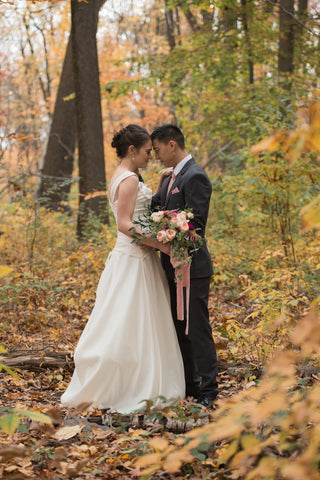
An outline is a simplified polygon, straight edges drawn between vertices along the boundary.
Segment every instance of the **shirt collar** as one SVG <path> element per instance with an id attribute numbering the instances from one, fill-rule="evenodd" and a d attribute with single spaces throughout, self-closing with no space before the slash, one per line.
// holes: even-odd
<path id="1" fill-rule="evenodd" d="M 192 157 L 192 156 L 193 155 L 189 154 L 177 164 L 173 171 L 176 177 L 179 174 L 185 165 Z"/>

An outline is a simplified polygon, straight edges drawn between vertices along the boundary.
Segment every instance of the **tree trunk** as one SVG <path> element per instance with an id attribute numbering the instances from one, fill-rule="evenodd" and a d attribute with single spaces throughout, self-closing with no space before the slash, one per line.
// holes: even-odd
<path id="1" fill-rule="evenodd" d="M 174 49 L 176 44 L 175 37 L 175 24 L 173 16 L 173 9 L 168 7 L 168 0 L 165 0 L 165 13 L 166 27 L 166 31 L 167 39 L 170 47 L 170 51 Z"/>
<path id="2" fill-rule="evenodd" d="M 201 9 L 201 14 L 203 22 L 204 25 L 208 25 L 208 26 L 212 27 L 212 26 L 214 19 L 214 11 L 213 9 L 210 11 L 203 9 Z"/>
<path id="3" fill-rule="evenodd" d="M 188 7 L 183 7 L 182 5 L 184 4 L 179 4 L 185 16 L 192 31 L 195 32 L 198 28 L 197 20 L 196 18 Z"/>
<path id="4" fill-rule="evenodd" d="M 99 9 L 101 5 L 101 0 L 91 0 L 87 3 L 76 0 L 71 0 L 71 10 L 72 24 L 71 28 L 75 92 L 76 96 L 76 105 L 77 127 L 79 158 L 79 207 L 77 227 L 77 233 L 79 240 L 84 238 L 89 219 L 92 214 L 104 223 L 108 222 L 105 169 L 100 90 L 97 45 L 96 38 Z"/>
<path id="5" fill-rule="evenodd" d="M 299 0 L 298 3 L 298 8 L 299 16 L 302 17 L 306 16 L 307 15 L 308 7 L 308 0 Z"/>
<path id="6" fill-rule="evenodd" d="M 294 20 L 293 16 L 294 14 L 294 0 L 280 0 L 279 17 L 279 39 L 278 62 L 278 68 L 280 80 L 284 82 L 287 88 L 291 86 L 290 76 L 294 70 Z"/>
<path id="7" fill-rule="evenodd" d="M 175 8 L 175 24 L 177 31 L 178 41 L 178 45 L 180 45 L 182 44 L 181 39 L 181 35 L 180 20 L 179 9 L 177 5 Z"/>
<path id="8" fill-rule="evenodd" d="M 241 0 L 242 12 L 242 19 L 243 27 L 245 35 L 247 50 L 248 65 L 249 79 L 249 84 L 253 84 L 254 82 L 254 73 L 253 54 L 250 34 L 248 24 L 248 17 L 249 19 L 248 11 L 249 10 L 251 1 L 245 0 Z"/>
<path id="9" fill-rule="evenodd" d="M 237 31 L 237 23 L 238 17 L 237 19 L 238 14 L 237 10 L 238 6 L 237 7 L 237 2 L 233 1 L 232 2 L 228 2 L 226 6 L 225 4 L 222 8 L 220 19 L 220 24 L 222 28 L 222 31 L 227 34 L 231 31 Z M 232 41 L 234 42 L 234 38 Z"/>
<path id="10" fill-rule="evenodd" d="M 50 132 L 41 168 L 41 177 L 37 193 L 38 198 L 42 199 L 47 207 L 53 210 L 66 209 L 65 201 L 70 190 L 76 140 L 76 121 L 74 91 L 72 51 L 72 38 L 70 34 L 67 47 L 60 80 Z"/>
<path id="11" fill-rule="evenodd" d="M 42 199 L 44 205 L 53 210 L 69 210 L 66 202 L 67 196 L 70 192 L 72 174 L 74 166 L 75 154 L 74 156 L 77 134 L 75 99 L 75 90 L 73 72 L 72 35 L 70 34 L 62 70 L 54 111 L 45 153 L 43 157 L 40 171 L 41 176 L 37 191 L 37 197 Z M 98 14 L 100 9 L 106 0 L 97 0 L 96 22 L 98 22 Z"/>
<path id="12" fill-rule="evenodd" d="M 299 0 L 298 5 L 298 18 L 301 20 L 302 24 L 297 23 L 296 26 L 297 34 L 299 35 L 299 39 L 297 39 L 298 41 L 303 42 L 303 34 L 308 31 L 304 28 L 303 24 L 306 24 L 308 20 L 308 0 Z"/>
<path id="13" fill-rule="evenodd" d="M 294 30 L 295 22 L 293 17 L 294 13 L 294 0 L 280 0 L 279 11 L 279 37 L 278 60 L 278 67 L 279 83 L 282 93 L 280 101 L 280 111 L 283 118 L 289 119 L 291 116 L 290 112 L 291 110 L 291 101 L 290 96 L 292 80 L 292 76 L 294 69 Z"/>
<path id="14" fill-rule="evenodd" d="M 239 6 L 237 0 L 232 0 L 225 4 L 221 6 L 221 10 L 219 14 L 219 29 L 222 35 L 222 44 L 226 47 L 225 57 L 224 62 L 225 60 L 226 65 L 229 65 L 230 69 L 236 72 L 237 68 L 237 61 L 233 58 L 234 56 L 235 50 L 238 46 L 238 19 L 240 16 L 240 11 Z"/>

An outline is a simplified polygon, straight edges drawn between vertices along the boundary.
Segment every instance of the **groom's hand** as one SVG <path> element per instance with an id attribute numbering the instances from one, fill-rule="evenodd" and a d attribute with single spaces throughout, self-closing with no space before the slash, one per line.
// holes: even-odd
<path id="1" fill-rule="evenodd" d="M 140 246 L 141 249 L 150 249 L 153 248 L 147 245 L 141 244 L 137 245 L 139 244 L 136 245 Z"/>

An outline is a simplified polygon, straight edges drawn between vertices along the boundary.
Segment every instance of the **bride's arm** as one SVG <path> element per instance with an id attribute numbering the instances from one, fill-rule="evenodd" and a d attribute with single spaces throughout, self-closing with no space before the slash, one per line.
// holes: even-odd
<path id="1" fill-rule="evenodd" d="M 160 177 L 158 185 L 154 193 L 155 194 L 159 191 L 165 179 L 166 178 L 172 174 L 173 168 L 171 167 L 163 169 L 158 173 L 160 173 Z"/>
<path id="2" fill-rule="evenodd" d="M 138 233 L 143 234 L 142 230 L 132 222 L 132 218 L 134 211 L 138 190 L 139 182 L 138 177 L 130 176 L 121 182 L 119 186 L 117 213 L 117 220 L 118 230 L 122 233 L 132 238 L 132 228 Z M 169 255 L 170 253 L 170 246 L 167 244 L 163 244 L 156 239 L 151 237 L 150 235 L 145 234 L 141 244 L 158 249 Z"/>

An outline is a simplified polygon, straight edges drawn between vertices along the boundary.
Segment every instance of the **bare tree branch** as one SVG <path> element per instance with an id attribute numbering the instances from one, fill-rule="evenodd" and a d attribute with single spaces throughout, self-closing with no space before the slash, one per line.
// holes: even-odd
<path id="1" fill-rule="evenodd" d="M 297 23 L 307 30 L 310 33 L 314 36 L 318 38 L 320 38 L 320 35 L 316 33 L 311 29 L 295 15 L 291 12 L 288 11 L 288 10 L 281 6 L 277 2 L 273 2 L 270 0 L 266 0 L 270 5 L 275 6 L 282 10 L 283 11 L 288 15 L 292 17 L 295 21 Z"/>
<path id="2" fill-rule="evenodd" d="M 202 168 L 204 168 L 204 169 L 211 163 L 212 163 L 215 158 L 216 158 L 224 151 L 230 146 L 234 143 L 233 142 L 232 140 L 228 142 L 219 150 L 219 151 L 210 156 L 206 163 L 205 164 Z"/>

